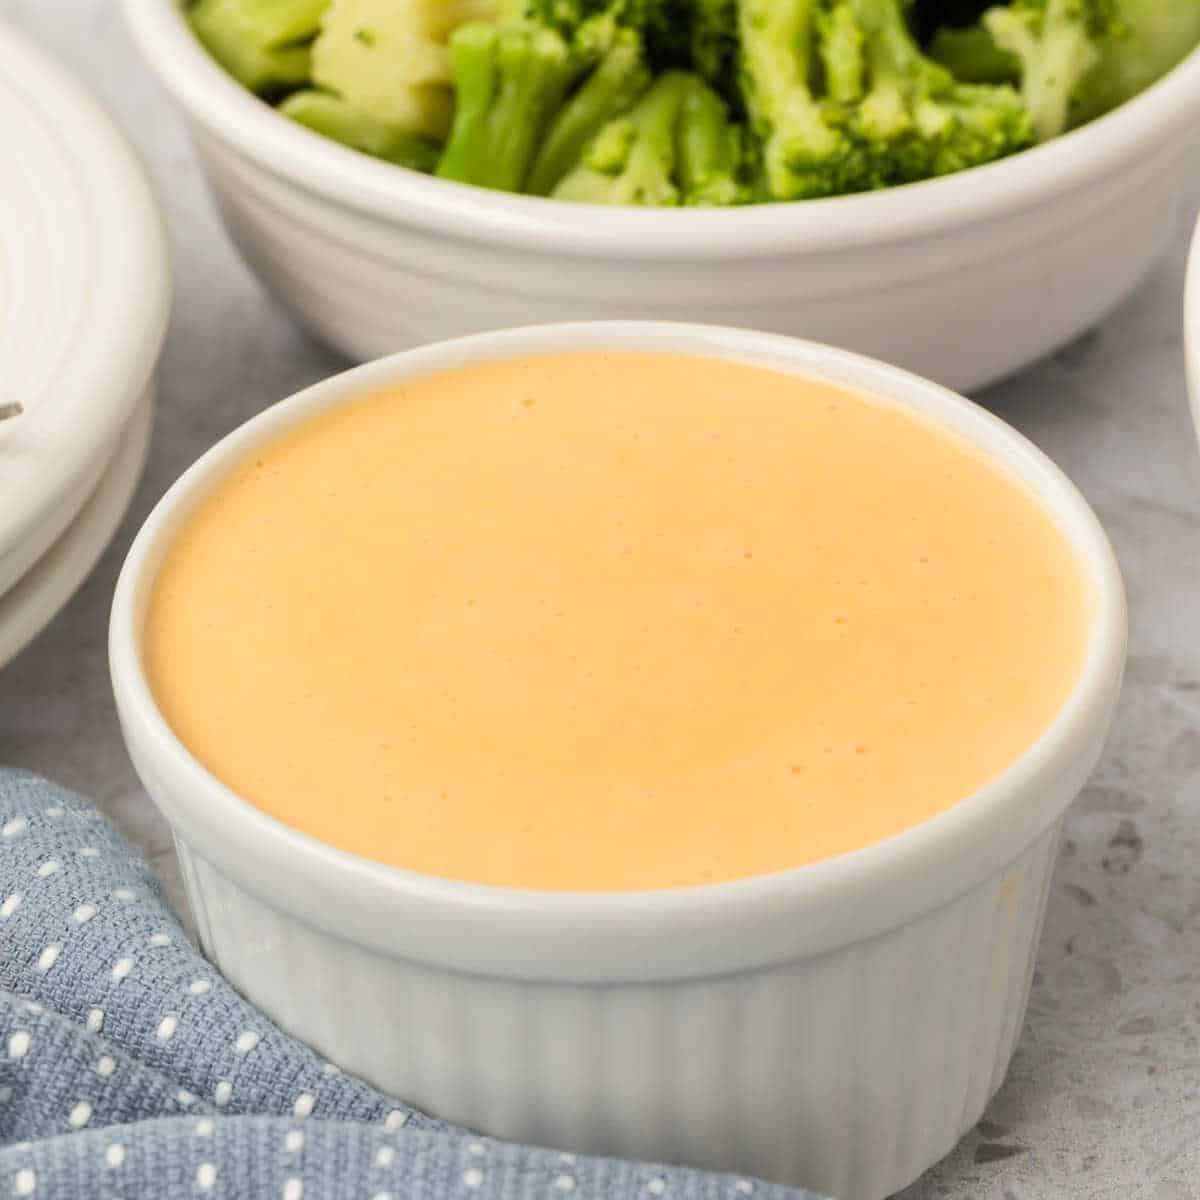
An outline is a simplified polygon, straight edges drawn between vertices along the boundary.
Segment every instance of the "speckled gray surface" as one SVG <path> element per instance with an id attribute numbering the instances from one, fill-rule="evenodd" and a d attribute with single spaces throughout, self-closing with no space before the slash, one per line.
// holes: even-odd
<path id="1" fill-rule="evenodd" d="M 981 398 L 1053 455 L 1082 487 L 1113 537 L 1127 580 L 1132 610 L 1132 659 L 1116 731 L 1099 773 L 1071 813 L 1051 901 L 1027 1025 L 1007 1082 L 979 1126 L 952 1156 L 903 1193 L 903 1200 L 1075 1200 L 1189 1200 L 1200 1195 L 1200 463 L 1185 403 L 1180 328 L 1185 232 L 1200 199 L 1197 185 L 1185 201 L 1168 259 L 1142 289 L 1092 335 Z M 169 835 L 141 790 L 121 744 L 109 691 L 104 641 L 108 603 L 117 568 L 137 525 L 166 486 L 207 446 L 261 407 L 339 368 L 338 360 L 306 339 L 262 294 L 223 236 L 177 120 L 136 62 L 109 0 L 0 0 L 0 15 L 28 29 L 93 85 L 133 136 L 161 189 L 173 235 L 177 283 L 175 314 L 161 370 L 161 401 L 149 467 L 124 527 L 91 579 L 40 639 L 0 674 L 0 762 L 27 766 L 93 795 L 148 855 L 176 898 L 180 895 Z"/>

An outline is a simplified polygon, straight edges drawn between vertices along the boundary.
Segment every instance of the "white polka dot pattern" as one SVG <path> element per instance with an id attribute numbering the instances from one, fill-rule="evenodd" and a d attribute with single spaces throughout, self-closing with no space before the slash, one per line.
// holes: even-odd
<path id="1" fill-rule="evenodd" d="M 117 845 L 77 847 L 67 837 L 95 824 L 74 819 L 60 823 L 58 841 L 45 835 L 51 820 L 34 814 L 9 850 L 0 839 L 0 878 L 47 881 L 0 900 L 0 937 L 18 945 L 17 996 L 0 990 L 0 1079 L 0 1120 L 10 1124 L 27 1093 L 50 1070 L 56 1079 L 43 1130 L 19 1122 L 14 1136 L 53 1137 L 78 1148 L 79 1160 L 46 1155 L 39 1140 L 0 1147 L 0 1197 L 66 1200 L 84 1194 L 103 1200 L 154 1200 L 164 1177 L 193 1200 L 248 1194 L 264 1200 L 306 1200 L 332 1161 L 347 1164 L 360 1175 L 347 1192 L 348 1200 L 398 1200 L 429 1179 L 448 1183 L 445 1195 L 493 1200 L 607 1199 L 696 1200 L 806 1200 L 734 1177 L 697 1191 L 690 1179 L 629 1164 L 599 1164 L 566 1151 L 527 1149 L 455 1132 L 389 1101 L 276 1030 L 230 989 L 171 923 L 144 876 L 122 875 L 123 854 Z M 0 820 L 11 825 L 15 813 L 4 811 L 5 772 L 0 768 Z M 58 1012 L 62 997 L 83 992 L 74 1014 Z M 166 1116 L 178 1118 L 141 1130 L 132 1122 Z M 357 1153 L 343 1158 L 344 1139 L 357 1139 Z M 6 873 L 6 854 L 20 858 L 20 869 Z M 67 1045 L 72 1056 L 65 1073 L 56 1070 Z M 64 1190 L 62 1168 L 70 1164 L 73 1190 Z M 247 1149 L 264 1157 L 247 1165 Z"/>
<path id="2" fill-rule="evenodd" d="M 252 1030 L 246 1030 L 239 1034 L 234 1047 L 237 1054 L 241 1055 L 245 1055 L 253 1051 L 260 1041 L 260 1035 L 256 1032 Z"/>

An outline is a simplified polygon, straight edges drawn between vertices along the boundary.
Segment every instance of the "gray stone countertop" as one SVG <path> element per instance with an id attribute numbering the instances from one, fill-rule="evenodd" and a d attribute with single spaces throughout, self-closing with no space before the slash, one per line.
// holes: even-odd
<path id="1" fill-rule="evenodd" d="M 1181 296 L 1187 230 L 1200 199 L 1196 186 L 1184 202 L 1166 261 L 1140 290 L 1096 330 L 1047 361 L 979 397 L 1049 452 L 1081 486 L 1114 541 L 1127 580 L 1132 616 L 1131 661 L 1115 731 L 1101 768 L 1068 818 L 1026 1025 L 1009 1077 L 985 1118 L 951 1156 L 903 1194 L 903 1200 L 1092 1200 L 1189 1200 L 1200 1195 L 1200 458 L 1186 411 L 1181 342 Z M 178 120 L 136 60 L 110 0 L 0 0 L 0 16 L 25 28 L 76 71 L 104 100 L 138 145 L 158 185 L 170 223 L 177 275 L 174 317 L 161 366 L 158 416 L 149 464 L 127 520 L 91 578 L 42 636 L 0 674 L 0 763 L 28 767 L 93 796 L 149 857 L 177 904 L 182 901 L 170 836 L 136 779 L 119 736 L 106 668 L 105 625 L 115 576 L 134 532 L 157 497 L 200 452 L 260 408 L 344 366 L 302 334 L 257 286 L 223 234 Z"/>

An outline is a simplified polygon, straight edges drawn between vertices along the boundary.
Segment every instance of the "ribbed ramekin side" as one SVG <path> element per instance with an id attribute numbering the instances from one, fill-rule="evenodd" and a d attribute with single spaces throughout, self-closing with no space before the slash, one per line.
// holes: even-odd
<path id="1" fill-rule="evenodd" d="M 979 1117 L 1006 1071 L 1024 1008 L 1058 835 L 1052 828 L 1010 867 L 939 910 L 884 934 L 821 957 L 713 979 L 653 982 L 654 962 L 646 962 L 647 984 L 584 985 L 504 980 L 451 972 L 377 954 L 312 928 L 247 894 L 180 842 L 180 858 L 204 947 L 231 982 L 282 1025 L 338 1064 L 425 1110 L 484 1132 L 572 1150 L 686 1163 L 806 1185 L 846 1200 L 881 1200 L 943 1156 Z"/>

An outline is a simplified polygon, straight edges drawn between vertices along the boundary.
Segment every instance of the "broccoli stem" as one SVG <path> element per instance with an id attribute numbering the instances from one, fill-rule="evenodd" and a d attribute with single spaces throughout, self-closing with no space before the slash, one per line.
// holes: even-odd
<path id="1" fill-rule="evenodd" d="M 318 33 L 321 17 L 330 0 L 199 0 L 188 11 L 188 19 L 197 37 L 215 59 L 247 88 L 259 94 L 269 94 L 295 87 L 308 81 L 311 52 L 305 43 Z"/>
<path id="2" fill-rule="evenodd" d="M 644 61 L 640 38 L 630 31 L 621 31 L 611 48 L 585 82 L 563 107 L 551 123 L 529 173 L 525 190 L 536 195 L 548 195 L 578 160 L 584 148 L 607 121 L 630 108 L 649 85 L 650 73 Z"/>
<path id="3" fill-rule="evenodd" d="M 538 142 L 551 115 L 557 110 L 574 73 L 567 45 L 559 35 L 545 28 L 470 23 L 457 28 L 450 39 L 451 64 L 457 92 L 454 122 L 436 173 L 445 178 L 502 190 L 520 191 Z"/>
<path id="4" fill-rule="evenodd" d="M 672 179 L 676 156 L 675 129 L 691 78 L 683 73 L 669 71 L 661 75 L 628 115 L 611 120 L 592 141 L 579 165 L 561 181 L 552 194 L 555 198 L 588 203 L 671 206 L 679 204 L 679 191 Z"/>
<path id="5" fill-rule="evenodd" d="M 818 0 L 739 0 L 738 14 L 742 53 L 742 68 L 748 108 L 755 131 L 762 138 L 766 193 L 781 200 L 834 194 L 846 188 L 842 170 L 847 147 L 840 134 L 826 122 L 811 87 L 810 72 L 817 30 Z"/>
<path id="6" fill-rule="evenodd" d="M 1067 129 L 1072 95 L 1082 80 L 1100 60 L 1100 54 L 1087 28 L 1085 7 L 1076 0 L 1047 0 L 1044 10 L 1033 12 L 1004 8 L 989 9 L 983 16 L 984 25 L 998 46 L 1014 55 L 1021 64 L 1021 91 L 1039 141 L 1049 140 Z"/>
<path id="7" fill-rule="evenodd" d="M 820 56 L 825 72 L 826 88 L 831 99 L 838 103 L 847 104 L 857 101 L 863 94 L 864 81 L 863 32 L 849 4 L 839 3 L 820 17 Z"/>
<path id="8" fill-rule="evenodd" d="M 970 83 L 989 83 L 996 84 L 1014 82 L 1019 79 L 1019 62 L 1012 54 L 998 46 L 988 31 L 980 25 L 963 29 L 943 28 L 936 31 L 926 51 L 932 59 L 945 67 L 960 81 Z"/>
<path id="9" fill-rule="evenodd" d="M 282 114 L 316 132 L 360 151 L 395 164 L 426 172 L 433 171 L 440 152 L 435 144 L 402 127 L 377 119 L 330 93 L 304 89 L 292 94 L 278 108 Z"/>
<path id="10" fill-rule="evenodd" d="M 744 190 L 737 177 L 741 158 L 740 130 L 729 121 L 727 108 L 721 98 L 697 78 L 692 77 L 682 103 L 677 132 L 677 149 L 678 175 L 685 205 L 732 205 L 745 200 Z"/>

